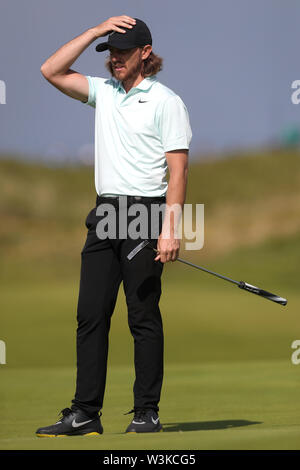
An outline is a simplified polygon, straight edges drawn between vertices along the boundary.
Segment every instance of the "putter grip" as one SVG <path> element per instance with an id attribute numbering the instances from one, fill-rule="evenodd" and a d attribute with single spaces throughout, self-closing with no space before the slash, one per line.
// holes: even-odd
<path id="1" fill-rule="evenodd" d="M 238 285 L 239 288 L 246 290 L 251 293 L 258 295 L 272 301 L 280 304 L 284 306 L 287 304 L 287 299 L 281 297 L 275 294 L 273 294 L 269 292 L 247 283 L 243 281 L 240 281 Z"/>

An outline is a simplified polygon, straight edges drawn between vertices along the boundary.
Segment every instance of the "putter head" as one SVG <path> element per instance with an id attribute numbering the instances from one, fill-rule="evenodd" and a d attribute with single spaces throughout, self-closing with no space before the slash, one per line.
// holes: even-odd
<path id="1" fill-rule="evenodd" d="M 249 292 L 256 294 L 262 297 L 284 306 L 287 305 L 287 299 L 283 298 L 282 297 L 264 290 L 260 288 L 243 281 L 240 281 L 238 285 L 241 289 L 245 289 Z"/>
<path id="2" fill-rule="evenodd" d="M 127 259 L 130 260 L 132 260 L 136 255 L 138 253 L 145 247 L 150 243 L 149 240 L 144 240 L 138 245 L 127 255 Z"/>

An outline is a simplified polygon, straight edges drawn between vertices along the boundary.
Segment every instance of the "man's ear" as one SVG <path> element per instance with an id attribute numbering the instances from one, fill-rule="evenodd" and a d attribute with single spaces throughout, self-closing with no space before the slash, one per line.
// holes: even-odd
<path id="1" fill-rule="evenodd" d="M 141 57 L 143 60 L 147 59 L 152 51 L 152 47 L 151 45 L 147 45 L 143 47 L 142 52 L 142 57 Z"/>

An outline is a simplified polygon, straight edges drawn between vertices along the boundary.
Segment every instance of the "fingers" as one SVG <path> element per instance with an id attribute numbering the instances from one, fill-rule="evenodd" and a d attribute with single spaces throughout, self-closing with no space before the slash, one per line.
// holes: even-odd
<path id="1" fill-rule="evenodd" d="M 158 250 L 157 255 L 155 258 L 155 262 L 156 261 L 160 260 L 162 263 L 170 262 L 170 261 L 174 262 L 178 258 L 179 250 L 177 249 L 173 250 L 162 250 L 160 253 Z"/>
<path id="2" fill-rule="evenodd" d="M 160 261 L 163 263 L 169 262 L 170 261 L 174 262 L 178 258 L 180 246 L 180 241 L 177 239 L 166 239 L 164 238 L 160 235 L 157 242 L 157 254 L 155 258 L 155 261 Z"/>
<path id="3" fill-rule="evenodd" d="M 94 28 L 96 33 L 97 33 L 97 37 L 102 37 L 114 31 L 121 33 L 126 33 L 126 29 L 122 29 L 125 28 L 130 29 L 136 24 L 136 20 L 126 15 L 116 17 L 112 17 L 108 19 Z"/>
<path id="4" fill-rule="evenodd" d="M 128 16 L 124 15 L 123 16 L 117 17 L 115 17 L 111 19 L 112 23 L 112 30 L 116 31 L 117 32 L 126 33 L 126 30 L 125 30 L 121 28 L 122 26 L 130 29 L 136 24 L 136 20 Z"/>
<path id="5" fill-rule="evenodd" d="M 135 19 L 131 17 L 126 15 L 123 15 L 119 18 L 122 18 L 128 22 L 129 23 L 134 24 L 132 25 L 136 24 L 136 20 Z"/>
<path id="6" fill-rule="evenodd" d="M 116 26 L 114 26 L 110 29 L 113 31 L 115 31 L 121 33 L 126 33 L 126 30 L 124 30 Z"/>

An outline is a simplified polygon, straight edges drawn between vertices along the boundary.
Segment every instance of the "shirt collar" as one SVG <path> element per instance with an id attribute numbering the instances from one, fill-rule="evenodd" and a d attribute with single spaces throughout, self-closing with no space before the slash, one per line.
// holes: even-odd
<path id="1" fill-rule="evenodd" d="M 142 80 L 137 86 L 132 88 L 131 90 L 136 89 L 144 91 L 148 91 L 151 87 L 156 80 L 157 82 L 157 78 L 155 74 L 154 76 L 147 77 Z M 117 80 L 113 77 L 113 81 L 114 79 L 118 85 L 118 90 L 122 90 L 125 92 L 124 88 L 123 87 L 122 82 Z"/>

